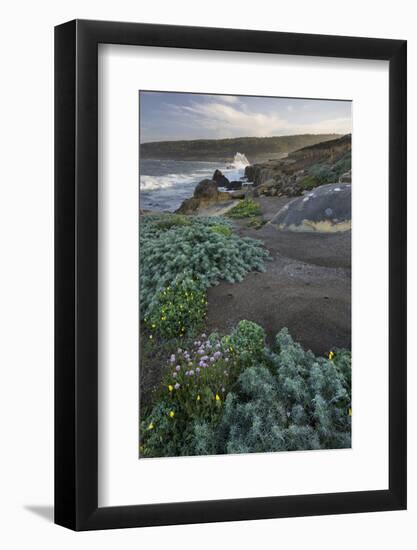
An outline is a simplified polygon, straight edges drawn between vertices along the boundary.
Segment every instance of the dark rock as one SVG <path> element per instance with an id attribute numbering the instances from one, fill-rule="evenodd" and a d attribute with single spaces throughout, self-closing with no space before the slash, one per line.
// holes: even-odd
<path id="1" fill-rule="evenodd" d="M 246 195 L 245 191 L 233 191 L 228 195 L 234 199 L 243 199 L 247 196 Z"/>
<path id="2" fill-rule="evenodd" d="M 176 213 L 183 214 L 190 214 L 195 212 L 198 208 L 200 204 L 200 200 L 193 197 L 192 198 L 186 199 L 185 199 L 181 205 L 176 211 Z"/>
<path id="3" fill-rule="evenodd" d="M 245 167 L 244 175 L 248 182 L 253 182 L 254 180 L 254 167 L 253 165 L 249 165 Z"/>
<path id="4" fill-rule="evenodd" d="M 229 182 L 226 186 L 226 189 L 229 190 L 240 190 L 242 187 L 242 181 L 235 181 L 237 180 Z"/>
<path id="5" fill-rule="evenodd" d="M 213 175 L 212 180 L 216 182 L 216 184 L 220 187 L 226 187 L 230 183 L 227 177 L 224 176 L 220 170 L 216 169 Z"/>
<path id="6" fill-rule="evenodd" d="M 195 188 L 194 193 L 194 197 L 199 199 L 210 200 L 215 199 L 218 194 L 218 187 L 217 183 L 213 180 L 206 179 L 199 182 Z"/>
<path id="7" fill-rule="evenodd" d="M 270 190 L 277 187 L 277 182 L 273 179 L 268 179 L 268 180 L 257 186 L 257 189 L 258 195 L 264 195 L 262 194 L 268 195 L 270 194 Z"/>
<path id="8" fill-rule="evenodd" d="M 184 200 L 180 207 L 176 212 L 183 214 L 190 214 L 196 212 L 201 207 L 208 207 L 220 202 L 230 200 L 230 196 L 229 193 L 223 192 L 219 192 L 217 184 L 214 180 L 205 179 L 198 183 L 194 191 L 194 197 Z"/>

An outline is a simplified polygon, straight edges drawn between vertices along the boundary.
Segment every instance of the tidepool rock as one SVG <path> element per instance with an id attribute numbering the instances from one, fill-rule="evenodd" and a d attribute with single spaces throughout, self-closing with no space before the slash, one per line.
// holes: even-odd
<path id="1" fill-rule="evenodd" d="M 242 181 L 235 181 L 237 180 L 229 182 L 226 186 L 226 189 L 229 190 L 238 190 L 242 189 Z"/>
<path id="2" fill-rule="evenodd" d="M 316 188 L 312 191 L 287 203 L 270 221 L 271 224 L 282 230 L 312 232 L 333 232 L 346 231 L 351 229 L 351 184 L 327 184 Z"/>
<path id="3" fill-rule="evenodd" d="M 220 170 L 216 169 L 213 175 L 212 180 L 216 182 L 216 184 L 220 187 L 226 187 L 230 183 L 227 177 L 223 175 L 223 174 Z"/>
<path id="4" fill-rule="evenodd" d="M 191 198 L 184 200 L 180 207 L 176 212 L 183 214 L 188 214 L 193 213 L 200 208 L 206 208 L 220 202 L 230 200 L 230 197 L 228 193 L 219 191 L 217 183 L 213 180 L 205 179 L 198 183 Z"/>

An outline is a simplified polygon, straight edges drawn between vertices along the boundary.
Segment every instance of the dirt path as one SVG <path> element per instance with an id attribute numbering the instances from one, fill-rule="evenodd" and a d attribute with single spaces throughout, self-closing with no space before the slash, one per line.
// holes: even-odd
<path id="1" fill-rule="evenodd" d="M 227 333 L 241 319 L 252 320 L 264 326 L 270 343 L 281 328 L 287 326 L 294 338 L 317 354 L 322 354 L 336 347 L 351 348 L 351 232 L 328 234 L 282 232 L 268 223 L 258 230 L 246 228 L 247 221 L 242 221 L 235 225 L 240 236 L 248 236 L 262 240 L 270 252 L 272 261 L 266 263 L 267 273 L 250 272 L 242 283 L 232 284 L 224 282 L 208 290 L 208 331 L 217 330 Z M 265 220 L 270 219 L 290 198 L 259 198 Z"/>

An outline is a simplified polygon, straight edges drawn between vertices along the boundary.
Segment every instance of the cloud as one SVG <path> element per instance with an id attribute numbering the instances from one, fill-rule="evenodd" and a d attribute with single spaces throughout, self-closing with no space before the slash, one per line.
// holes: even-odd
<path id="1" fill-rule="evenodd" d="M 229 95 L 227 96 L 220 96 L 222 95 L 218 96 L 217 95 L 216 99 L 227 103 L 231 103 L 234 104 L 239 103 L 240 99 L 236 96 Z"/>
<path id="2" fill-rule="evenodd" d="M 351 133 L 351 122 L 350 117 L 342 117 L 305 123 L 294 122 L 277 113 L 262 113 L 247 110 L 244 105 L 240 105 L 238 101 L 225 101 L 223 99 L 236 96 L 218 96 L 214 101 L 204 102 L 195 102 L 188 105 L 172 106 L 177 115 L 189 118 L 189 123 L 202 130 L 208 130 L 220 137 L 251 136 L 261 137 L 266 136 L 311 133 Z"/>

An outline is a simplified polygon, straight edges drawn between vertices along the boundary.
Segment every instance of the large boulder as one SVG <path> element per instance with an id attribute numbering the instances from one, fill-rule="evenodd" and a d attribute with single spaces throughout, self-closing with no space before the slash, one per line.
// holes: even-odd
<path id="1" fill-rule="evenodd" d="M 244 175 L 247 179 L 248 182 L 253 182 L 254 180 L 255 170 L 253 165 L 249 165 L 245 167 Z"/>
<path id="2" fill-rule="evenodd" d="M 213 175 L 212 180 L 216 182 L 216 184 L 220 187 L 226 187 L 230 183 L 227 177 L 223 175 L 223 174 L 220 170 L 216 169 Z"/>
<path id="3" fill-rule="evenodd" d="M 205 179 L 200 181 L 195 188 L 193 196 L 198 199 L 205 200 L 215 200 L 219 192 L 217 183 L 213 180 Z"/>
<path id="4" fill-rule="evenodd" d="M 204 208 L 211 206 L 220 202 L 230 200 L 229 194 L 225 192 L 219 192 L 217 184 L 214 180 L 205 179 L 198 183 L 191 198 L 184 200 L 180 207 L 176 212 L 183 214 L 190 214 L 195 212 L 200 208 Z"/>
<path id="5" fill-rule="evenodd" d="M 345 231 L 351 229 L 351 185 L 347 184 L 327 184 L 316 188 L 312 191 L 287 203 L 270 221 L 271 224 L 282 230 L 308 232 L 334 232 Z"/>

